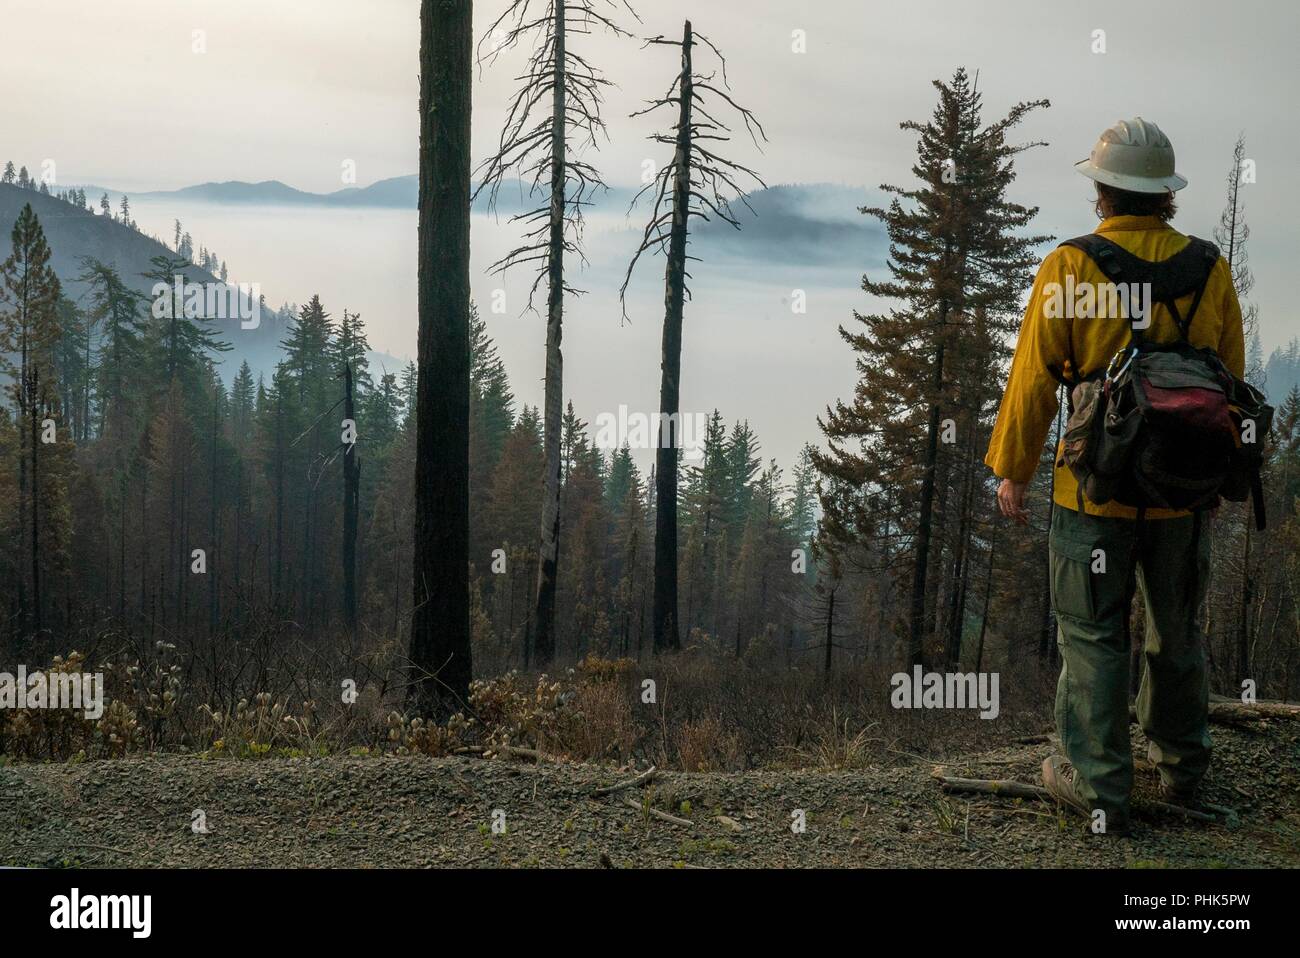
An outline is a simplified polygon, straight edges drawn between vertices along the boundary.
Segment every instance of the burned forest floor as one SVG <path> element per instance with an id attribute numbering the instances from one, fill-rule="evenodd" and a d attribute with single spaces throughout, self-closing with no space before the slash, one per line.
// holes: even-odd
<path id="1" fill-rule="evenodd" d="M 1086 821 L 1041 800 L 944 793 L 933 776 L 937 765 L 945 775 L 1039 783 L 1039 764 L 1056 746 L 1055 738 L 936 761 L 934 756 L 890 751 L 855 768 L 708 773 L 661 772 L 649 782 L 599 796 L 596 790 L 633 779 L 644 770 L 481 757 L 357 756 L 247 760 L 168 754 L 68 764 L 13 764 L 0 767 L 0 865 L 27 867 L 478 867 L 499 868 L 560 867 L 1300 867 L 1300 723 L 1283 721 L 1214 728 L 1215 757 L 1205 799 L 1234 809 L 1240 818 L 1232 827 L 1184 821 L 1154 809 L 1156 774 L 1139 756 L 1132 835 L 1124 838 L 1090 835 Z M 1134 728 L 1134 755 L 1145 755 L 1145 742 Z"/>

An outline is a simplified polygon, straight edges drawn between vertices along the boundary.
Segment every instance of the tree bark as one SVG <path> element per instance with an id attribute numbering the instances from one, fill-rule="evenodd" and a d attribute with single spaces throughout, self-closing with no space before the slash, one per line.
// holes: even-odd
<path id="1" fill-rule="evenodd" d="M 826 619 L 824 669 L 826 674 L 831 673 L 833 658 L 833 632 L 835 597 L 836 589 L 832 588 L 829 593 Z"/>
<path id="2" fill-rule="evenodd" d="M 554 0 L 554 60 L 550 171 L 551 180 L 548 263 L 548 307 L 543 439 L 545 463 L 535 621 L 534 659 L 544 668 L 555 655 L 555 614 L 560 526 L 561 454 L 563 403 L 562 354 L 563 272 L 565 192 L 565 24 L 566 8 L 564 0 Z"/>
<path id="3" fill-rule="evenodd" d="M 352 442 L 345 445 L 343 457 L 343 539 L 342 546 L 345 624 L 351 637 L 356 638 L 358 619 L 356 583 L 356 550 L 358 523 L 360 465 Z M 344 405 L 344 418 L 354 425 L 356 421 L 352 372 L 350 364 L 344 367 L 345 388 Z"/>
<path id="4" fill-rule="evenodd" d="M 473 28 L 471 0 L 421 0 L 418 270 L 418 370 L 416 429 L 413 607 L 411 630 L 412 701 L 419 712 L 441 720 L 465 705 L 472 673 L 468 567 L 469 330 L 470 138 Z"/>
<path id="5" fill-rule="evenodd" d="M 40 528 L 39 515 L 40 485 L 39 466 L 40 428 L 39 374 L 34 367 L 30 373 L 33 385 L 31 401 L 31 520 L 30 557 L 32 585 L 33 636 L 39 636 L 43 629 L 43 607 L 40 571 Z"/>
<path id="6" fill-rule="evenodd" d="M 923 480 L 920 495 L 920 509 L 916 539 L 914 572 L 911 592 L 908 667 L 924 666 L 925 604 L 929 555 L 932 536 L 932 519 L 935 491 L 935 475 L 938 453 L 938 434 L 941 414 L 940 395 L 942 389 L 945 345 L 941 340 L 936 349 L 933 382 L 934 394 L 929 411 Z M 946 308 L 940 314 L 940 336 L 946 317 Z"/>
<path id="7" fill-rule="evenodd" d="M 680 368 L 685 289 L 687 227 L 691 178 L 692 32 L 690 21 L 685 21 L 682 45 L 682 69 L 679 87 L 680 106 L 674 162 L 673 210 L 666 269 L 665 319 L 662 333 L 661 364 L 660 428 L 656 456 L 656 526 L 652 612 L 654 651 L 678 650 L 681 644 L 678 620 L 677 475 L 677 450 L 680 409 Z"/>

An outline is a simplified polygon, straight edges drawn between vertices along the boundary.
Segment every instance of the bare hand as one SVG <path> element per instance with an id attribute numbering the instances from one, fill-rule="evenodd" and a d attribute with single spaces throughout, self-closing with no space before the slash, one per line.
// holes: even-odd
<path id="1" fill-rule="evenodd" d="M 1019 525 L 1027 525 L 1029 516 L 1024 504 L 1028 483 L 1018 483 L 1008 479 L 1003 479 L 998 489 L 997 497 L 1000 510 L 1004 516 L 1011 519 Z"/>

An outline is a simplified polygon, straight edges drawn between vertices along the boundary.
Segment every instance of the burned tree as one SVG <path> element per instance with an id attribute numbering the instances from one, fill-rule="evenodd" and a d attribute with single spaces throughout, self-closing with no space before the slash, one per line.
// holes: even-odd
<path id="1" fill-rule="evenodd" d="M 686 265 L 690 218 L 717 219 L 739 230 L 740 224 L 729 203 L 737 197 L 748 206 L 745 192 L 735 180 L 748 179 L 765 186 L 755 171 L 716 154 L 714 144 L 730 141 L 730 128 L 709 112 L 716 100 L 739 115 L 754 145 L 767 136 L 753 114 L 730 97 L 725 60 L 715 45 L 703 35 L 693 33 L 690 21 L 686 21 L 680 42 L 655 36 L 645 44 L 677 46 L 681 52 L 681 68 L 666 94 L 632 116 L 648 114 L 665 107 L 678 111 L 673 131 L 651 135 L 653 141 L 674 146 L 673 158 L 637 195 L 633 202 L 651 191 L 655 196 L 651 217 L 629 266 L 619 295 L 624 301 L 632 273 L 643 252 L 666 250 L 665 301 L 661 362 L 660 430 L 656 460 L 656 523 L 652 620 L 655 651 L 673 650 L 680 647 L 677 593 L 677 488 L 682 330 L 685 299 L 690 295 Z M 707 47 L 718 62 L 718 71 L 701 75 L 693 65 L 693 50 L 699 43 Z"/>
<path id="2" fill-rule="evenodd" d="M 355 449 L 356 412 L 352 368 L 349 364 L 344 366 L 344 411 L 345 432 L 350 429 L 353 436 L 344 438 L 343 462 L 343 536 L 342 549 L 345 623 L 350 637 L 355 640 L 358 626 L 358 611 L 356 573 L 356 553 L 359 507 L 360 464 Z"/>
<path id="3" fill-rule="evenodd" d="M 442 719 L 466 702 L 472 673 L 469 580 L 469 334 L 470 132 L 473 33 L 472 0 L 421 0 L 418 270 L 418 378 L 417 382 L 413 576 L 413 605 L 410 646 L 412 702 L 420 712 Z"/>
<path id="4" fill-rule="evenodd" d="M 621 7 L 636 16 L 625 0 L 542 0 L 534 14 L 534 0 L 513 0 L 479 44 L 480 65 L 529 36 L 537 38 L 519 89 L 511 101 L 496 153 L 481 164 L 479 192 L 486 190 L 490 208 L 494 208 L 501 185 L 511 172 L 529 185 L 529 195 L 547 198 L 536 207 L 510 218 L 526 225 L 522 245 L 508 252 L 489 269 L 498 271 L 533 262 L 537 271 L 527 306 L 532 310 L 534 295 L 544 279 L 548 289 L 543 438 L 545 465 L 535 612 L 534 650 L 538 664 L 544 667 L 555 654 L 555 604 L 558 575 L 563 397 L 561 338 L 564 295 L 583 293 L 565 281 L 564 258 L 570 251 L 582 259 L 583 210 L 595 190 L 608 188 L 593 165 L 569 156 L 570 137 L 595 150 L 601 137 L 607 135 L 600 111 L 606 79 L 566 43 L 569 33 L 586 34 L 598 26 L 623 37 L 630 35 L 600 9 Z"/>

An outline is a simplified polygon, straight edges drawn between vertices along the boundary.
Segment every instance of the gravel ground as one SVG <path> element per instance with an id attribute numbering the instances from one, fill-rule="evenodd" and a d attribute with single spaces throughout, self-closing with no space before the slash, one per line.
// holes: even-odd
<path id="1" fill-rule="evenodd" d="M 736 867 L 1300 867 L 1300 725 L 1281 722 L 1247 729 L 1215 728 L 1216 754 L 1207 799 L 1237 809 L 1241 825 L 1231 828 L 1173 821 L 1143 809 L 1144 800 L 1154 796 L 1155 774 L 1140 761 L 1132 837 L 1091 837 L 1082 818 L 1068 817 L 1046 802 L 944 795 L 930 777 L 935 763 L 925 757 L 881 756 L 881 764 L 848 770 L 760 771 L 738 774 L 665 772 L 651 785 L 593 798 L 593 789 L 631 778 L 637 770 L 473 758 L 343 757 L 244 761 L 169 754 L 80 764 L 0 765 L 0 865 L 51 867 Z M 1038 767 L 1053 743 L 1003 748 L 945 766 L 948 775 L 1038 782 Z M 690 822 L 679 825 L 646 815 L 641 802 Z M 208 832 L 196 834 L 191 824 L 200 809 Z M 801 808 L 806 830 L 791 830 Z M 1135 729 L 1135 754 L 1145 753 Z"/>

